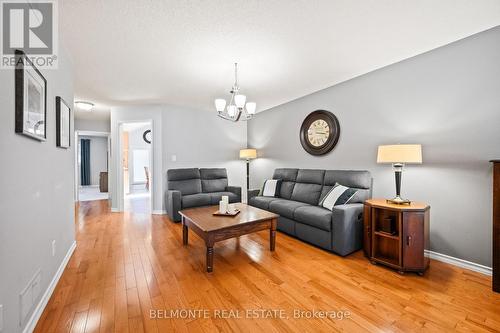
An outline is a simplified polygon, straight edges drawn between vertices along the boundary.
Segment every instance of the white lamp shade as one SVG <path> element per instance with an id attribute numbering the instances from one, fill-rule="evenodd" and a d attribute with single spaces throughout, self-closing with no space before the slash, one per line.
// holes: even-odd
<path id="1" fill-rule="evenodd" d="M 241 149 L 239 153 L 239 155 L 241 159 L 245 159 L 249 160 L 250 159 L 254 159 L 257 157 L 257 153 L 256 149 Z"/>
<path id="2" fill-rule="evenodd" d="M 253 114 L 251 115 L 255 114 L 256 108 L 256 103 L 254 102 L 248 102 L 246 105 L 246 109 L 248 113 L 249 114 Z"/>
<path id="3" fill-rule="evenodd" d="M 245 106 L 246 98 L 246 97 L 247 96 L 238 94 L 239 95 L 236 95 L 234 99 L 235 103 L 238 108 L 242 108 Z"/>
<path id="4" fill-rule="evenodd" d="M 422 148 L 420 144 L 399 144 L 397 145 L 382 145 L 378 147 L 377 163 L 405 163 L 422 164 Z"/>
<path id="5" fill-rule="evenodd" d="M 236 113 L 237 110 L 235 105 L 229 105 L 227 108 L 228 115 L 231 117 L 233 117 L 237 114 Z"/>
<path id="6" fill-rule="evenodd" d="M 215 99 L 215 106 L 217 111 L 222 112 L 224 109 L 226 105 L 226 100 L 222 99 Z"/>

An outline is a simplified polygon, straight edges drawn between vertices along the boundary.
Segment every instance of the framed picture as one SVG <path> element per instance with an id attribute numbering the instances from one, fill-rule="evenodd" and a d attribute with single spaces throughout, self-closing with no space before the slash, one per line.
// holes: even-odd
<path id="1" fill-rule="evenodd" d="M 70 148 L 70 114 L 71 110 L 65 101 L 58 95 L 56 98 L 56 146 L 63 148 Z"/>
<path id="2" fill-rule="evenodd" d="M 33 64 L 23 51 L 16 50 L 15 85 L 15 132 L 20 133 L 32 138 L 42 141 L 46 140 L 46 132 L 47 124 L 46 120 L 47 114 L 46 110 L 47 86 L 46 80 L 39 71 Z"/>

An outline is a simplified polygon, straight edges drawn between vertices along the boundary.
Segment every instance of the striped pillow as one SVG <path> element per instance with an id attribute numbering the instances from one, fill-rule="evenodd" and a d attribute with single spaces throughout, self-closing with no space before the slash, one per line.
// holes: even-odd
<path id="1" fill-rule="evenodd" d="M 262 196 L 271 197 L 276 197 L 278 194 L 280 189 L 281 183 L 281 179 L 272 179 L 270 180 L 266 180 L 264 183 L 262 191 Z"/>
<path id="2" fill-rule="evenodd" d="M 347 187 L 336 183 L 335 185 L 322 200 L 319 205 L 330 210 L 332 210 L 334 206 L 339 205 L 347 204 L 354 196 L 358 190 L 356 189 Z"/>

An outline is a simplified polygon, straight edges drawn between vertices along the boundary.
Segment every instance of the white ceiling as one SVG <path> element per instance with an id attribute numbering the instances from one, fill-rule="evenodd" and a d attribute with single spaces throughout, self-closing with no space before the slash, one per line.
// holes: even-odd
<path id="1" fill-rule="evenodd" d="M 209 110 L 213 110 L 213 99 L 221 96 L 225 97 L 233 82 L 233 64 L 236 60 L 240 65 L 240 85 L 250 101 L 257 101 L 257 109 L 261 111 L 357 76 L 441 46 L 500 24 L 500 1 L 495 0 L 229 0 L 195 1 L 111 0 L 59 0 L 61 36 L 75 64 L 75 98 L 92 101 L 101 110 L 114 106 L 144 103 L 165 103 Z"/>

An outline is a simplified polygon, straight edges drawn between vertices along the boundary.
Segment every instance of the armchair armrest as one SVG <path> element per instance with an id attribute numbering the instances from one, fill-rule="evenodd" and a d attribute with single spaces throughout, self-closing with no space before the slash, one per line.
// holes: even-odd
<path id="1" fill-rule="evenodd" d="M 225 191 L 233 193 L 238 196 L 238 198 L 237 202 L 241 202 L 241 195 L 242 191 L 241 187 L 233 186 L 226 186 Z"/>
<path id="2" fill-rule="evenodd" d="M 248 201 L 252 198 L 258 196 L 260 192 L 260 189 L 249 189 L 247 193 L 249 194 L 247 194 L 248 198 L 247 196 L 247 201 Z"/>
<path id="3" fill-rule="evenodd" d="M 334 206 L 332 213 L 332 250 L 337 253 L 343 256 L 347 255 L 362 248 L 363 244 L 363 203 L 355 203 L 353 204 L 349 204 Z"/>
<path id="4" fill-rule="evenodd" d="M 180 217 L 179 211 L 182 207 L 181 200 L 182 196 L 180 191 L 174 190 L 168 190 L 167 192 L 166 205 L 167 213 L 170 219 L 175 222 L 179 222 L 181 219 L 181 215 Z"/>

